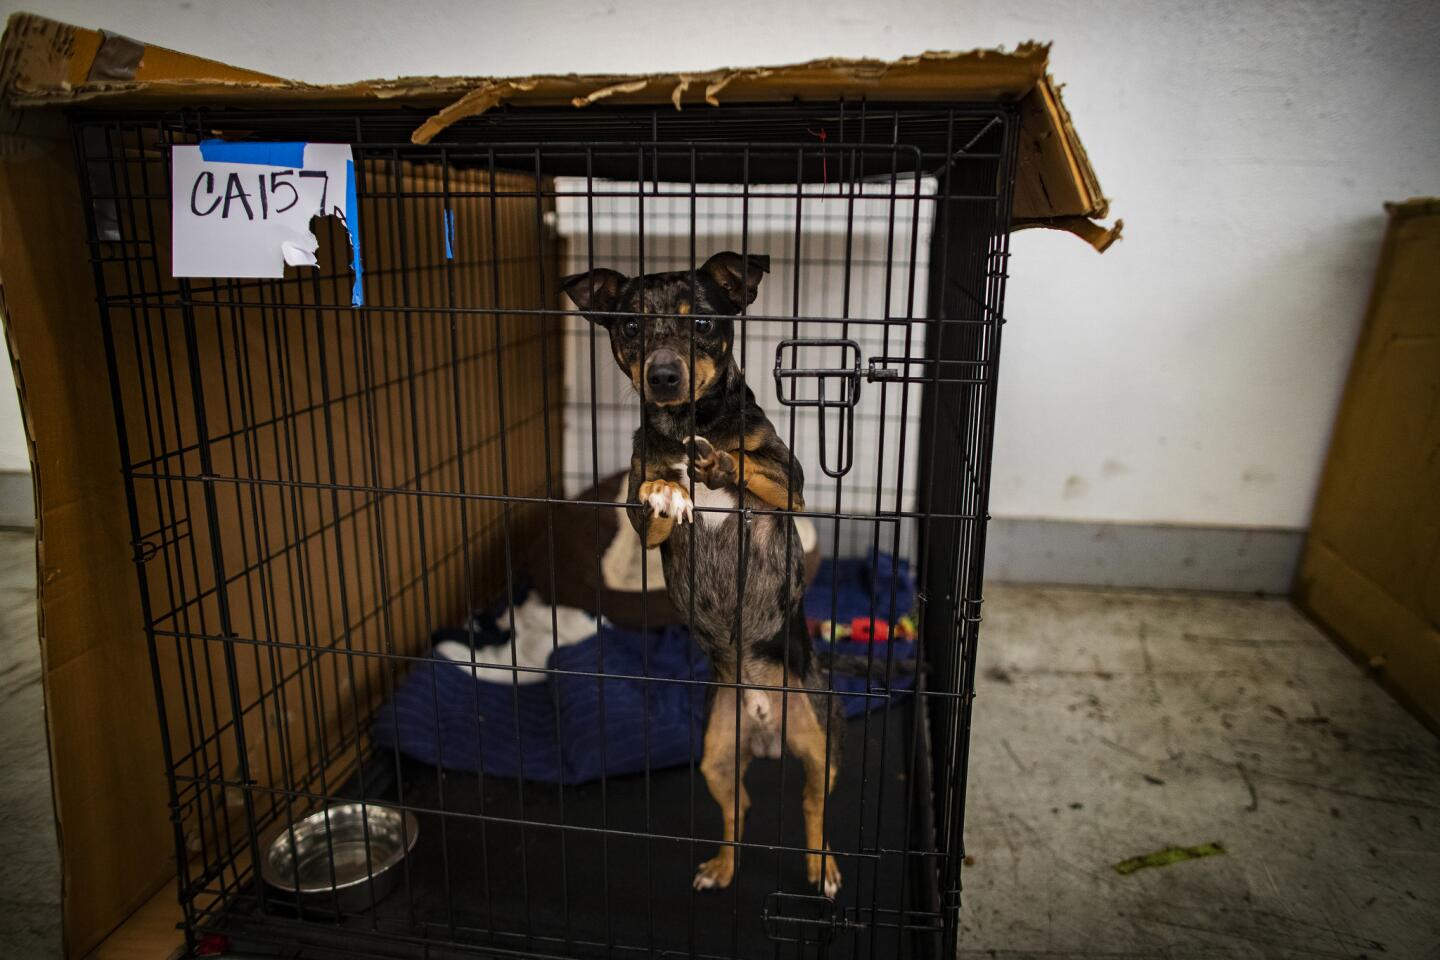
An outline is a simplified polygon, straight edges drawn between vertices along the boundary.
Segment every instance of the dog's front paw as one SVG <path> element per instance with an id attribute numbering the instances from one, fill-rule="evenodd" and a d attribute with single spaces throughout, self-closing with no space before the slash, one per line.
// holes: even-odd
<path id="1" fill-rule="evenodd" d="M 685 487 L 680 484 L 667 480 L 651 480 L 641 485 L 639 492 L 640 501 L 649 507 L 656 516 L 670 518 L 681 523 L 687 523 L 693 521 L 693 504 Z"/>
<path id="2" fill-rule="evenodd" d="M 728 887 L 732 883 L 734 872 L 734 857 L 733 848 L 727 847 L 711 859 L 701 864 L 693 880 L 694 890 L 721 889 Z"/>
<path id="3" fill-rule="evenodd" d="M 730 453 L 716 449 L 705 437 L 692 436 L 684 439 L 688 462 L 688 471 L 692 478 L 712 489 L 737 485 L 738 475 L 735 459 Z"/>
<path id="4" fill-rule="evenodd" d="M 807 854 L 807 870 L 808 880 L 826 897 L 834 898 L 840 889 L 841 879 L 838 863 L 833 855 Z"/>

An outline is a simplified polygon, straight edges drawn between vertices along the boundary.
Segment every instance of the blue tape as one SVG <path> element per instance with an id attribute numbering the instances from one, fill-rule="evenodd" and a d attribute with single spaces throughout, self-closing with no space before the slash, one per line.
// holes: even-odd
<path id="1" fill-rule="evenodd" d="M 450 209 L 443 212 L 444 225 L 444 232 L 445 254 L 446 258 L 450 260 L 454 259 L 453 247 L 455 226 L 454 223 L 454 213 Z"/>
<path id="2" fill-rule="evenodd" d="M 347 230 L 350 235 L 352 251 L 352 269 L 354 276 L 354 282 L 352 294 L 352 305 L 361 307 L 364 303 L 363 286 L 363 273 L 360 246 L 360 232 L 358 218 L 358 196 L 354 160 L 347 160 L 347 183 L 345 216 Z"/>
<path id="3" fill-rule="evenodd" d="M 255 164 L 303 169 L 306 142 L 232 142 L 216 139 L 206 139 L 199 144 L 202 158 L 207 161 L 216 162 Z"/>

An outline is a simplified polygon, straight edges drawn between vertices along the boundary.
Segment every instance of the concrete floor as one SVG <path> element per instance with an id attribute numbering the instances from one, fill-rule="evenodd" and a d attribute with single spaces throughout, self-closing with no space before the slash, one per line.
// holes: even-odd
<path id="1" fill-rule="evenodd" d="M 1282 599 L 995 586 L 987 596 L 977 688 L 966 839 L 976 864 L 965 874 L 962 956 L 1020 960 L 1070 957 L 1279 958 L 1440 958 L 1440 744 Z M 1112 864 L 1163 848 L 1219 843 L 1226 854 L 1118 875 Z"/>
<path id="2" fill-rule="evenodd" d="M 967 837 L 974 864 L 965 873 L 962 956 L 1018 960 L 1073 958 L 1440 958 L 1440 744 L 1282 600 L 993 585 L 987 599 L 975 715 Z M 29 535 L 0 533 L 0 811 L 0 957 L 44 958 L 59 955 L 59 888 L 35 639 L 33 549 Z M 1219 843 L 1225 854 L 1118 875 L 1112 864 L 1167 847 Z"/>
<path id="3" fill-rule="evenodd" d="M 35 547 L 31 534 L 0 531 L 0 813 L 0 958 L 46 958 L 60 955 L 60 872 L 50 788 L 50 769 L 45 731 L 35 601 Z"/>

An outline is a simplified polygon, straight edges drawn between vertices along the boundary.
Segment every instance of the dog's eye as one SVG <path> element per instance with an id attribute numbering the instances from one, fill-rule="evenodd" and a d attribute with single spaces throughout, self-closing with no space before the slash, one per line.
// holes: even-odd
<path id="1" fill-rule="evenodd" d="M 694 323 L 694 328 L 697 333 L 703 335 L 710 333 L 714 325 L 712 319 L 702 317 L 696 319 Z"/>
<path id="2" fill-rule="evenodd" d="M 623 321 L 622 330 L 625 336 L 632 339 L 638 337 L 640 333 L 640 323 L 638 319 L 630 318 Z"/>

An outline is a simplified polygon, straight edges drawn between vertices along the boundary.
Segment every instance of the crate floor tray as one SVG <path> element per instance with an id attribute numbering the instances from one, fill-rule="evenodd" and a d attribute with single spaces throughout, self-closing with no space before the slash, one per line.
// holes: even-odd
<path id="1" fill-rule="evenodd" d="M 298 912 L 274 898 L 241 897 L 221 923 L 242 950 L 276 949 L 276 933 L 308 948 L 301 956 L 343 955 L 356 932 L 367 934 L 365 949 L 375 952 L 377 931 L 395 957 L 439 956 L 424 937 L 528 956 L 768 955 L 780 941 L 829 942 L 830 957 L 911 956 L 918 940 L 940 942 L 932 870 L 925 886 L 914 858 L 898 851 L 923 847 L 905 834 L 930 829 L 913 808 L 909 774 L 916 708 L 910 698 L 883 712 L 849 720 L 845 746 L 850 761 L 842 766 L 827 818 L 832 845 L 839 853 L 844 880 L 832 911 L 806 881 L 798 763 L 786 757 L 783 804 L 779 761 L 755 761 L 745 780 L 753 805 L 745 825 L 745 847 L 734 884 L 727 890 L 695 892 L 690 884 L 698 863 L 715 853 L 721 818 L 699 774 L 681 766 L 651 773 L 631 775 L 563 790 L 552 785 L 448 772 L 407 760 L 400 764 L 398 786 L 391 757 L 373 762 L 366 779 L 390 778 L 390 785 L 375 798 L 438 812 L 418 813 L 420 836 L 403 880 L 375 909 L 337 920 L 321 911 Z M 915 756 L 915 790 L 928 790 L 924 758 Z M 902 762 L 878 764 L 881 752 Z"/>

